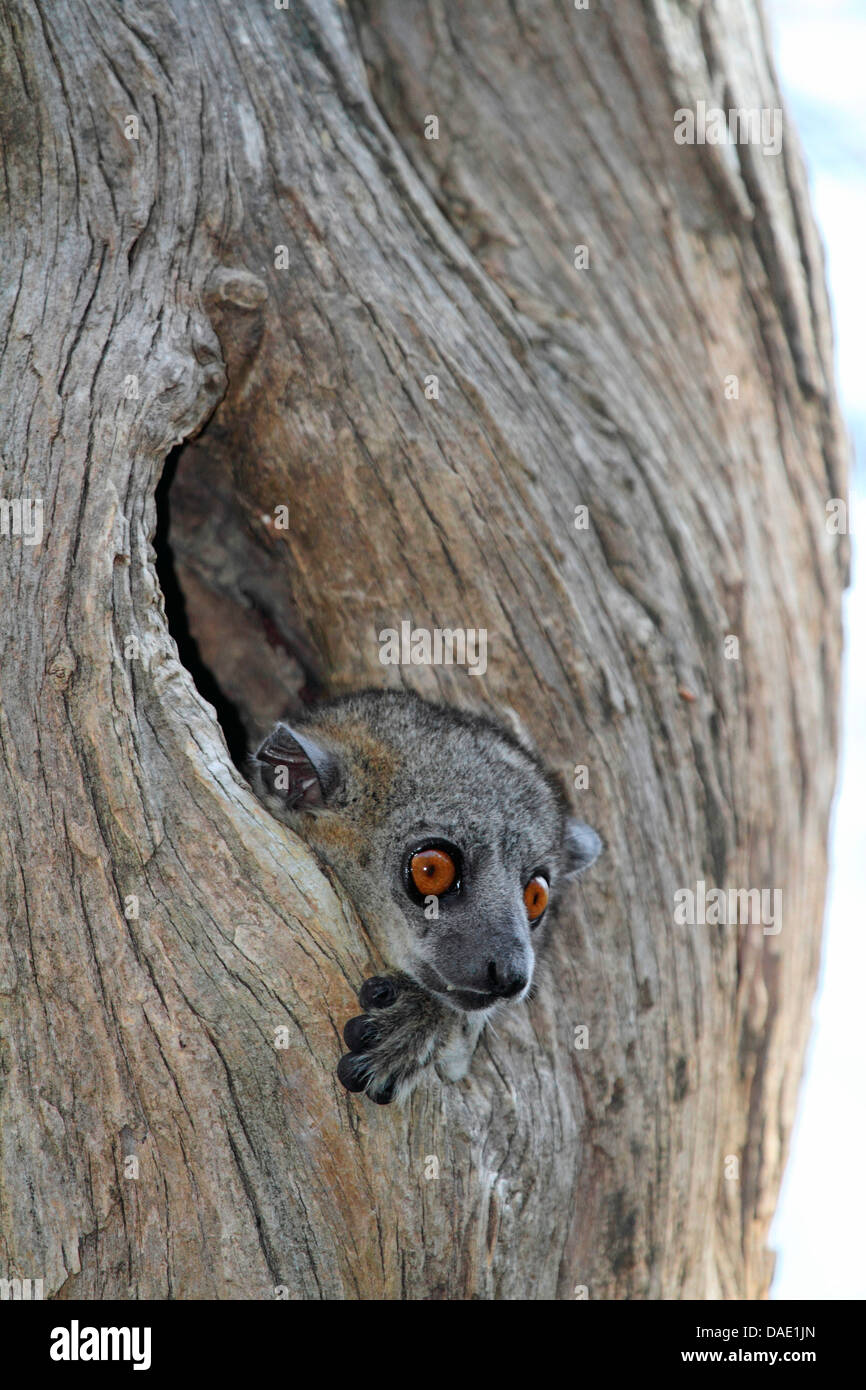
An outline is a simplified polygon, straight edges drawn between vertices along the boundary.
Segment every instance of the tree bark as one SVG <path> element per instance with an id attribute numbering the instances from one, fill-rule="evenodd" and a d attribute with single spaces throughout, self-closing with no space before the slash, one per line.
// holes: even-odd
<path id="1" fill-rule="evenodd" d="M 3 498 L 44 501 L 42 544 L 3 535 L 0 1003 L 0 1274 L 41 1277 L 54 1297 L 248 1298 L 666 1298 L 763 1297 L 772 1273 L 767 1237 L 789 1141 L 819 959 L 829 810 L 835 775 L 845 549 L 825 525 L 826 499 L 845 496 L 846 445 L 837 412 L 822 262 L 791 122 L 775 158 L 753 145 L 677 145 L 677 107 L 780 107 L 762 16 L 753 0 L 626 0 L 589 6 L 402 0 L 295 0 L 286 11 L 252 0 L 35 3 L 4 6 Z M 169 632 L 155 561 L 156 490 L 168 453 L 186 441 L 163 485 L 160 569 L 180 649 L 221 712 L 231 749 L 317 693 L 404 682 L 446 701 L 516 713 L 563 775 L 588 768 L 574 804 L 605 838 L 606 852 L 568 908 L 534 1002 L 507 1012 L 460 1085 L 424 1087 L 403 1111 L 344 1094 L 334 1073 L 359 983 L 381 964 L 339 885 L 255 802 Z M 488 629 L 489 672 L 379 665 L 377 632 L 402 622 Z M 783 928 L 676 924 L 674 893 L 710 886 L 782 890 Z"/>

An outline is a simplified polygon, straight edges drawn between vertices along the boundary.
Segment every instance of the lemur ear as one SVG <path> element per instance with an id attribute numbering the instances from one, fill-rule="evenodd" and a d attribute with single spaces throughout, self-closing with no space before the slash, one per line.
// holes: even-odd
<path id="1" fill-rule="evenodd" d="M 603 848 L 602 842 L 596 831 L 586 824 L 570 819 L 566 826 L 564 846 L 564 875 L 569 878 L 579 875 L 597 859 Z"/>
<path id="2" fill-rule="evenodd" d="M 324 806 L 339 782 L 339 768 L 336 758 L 307 735 L 294 730 L 284 724 L 277 724 L 258 749 L 252 760 L 253 773 L 261 791 L 278 799 L 284 809 L 301 811 Z"/>

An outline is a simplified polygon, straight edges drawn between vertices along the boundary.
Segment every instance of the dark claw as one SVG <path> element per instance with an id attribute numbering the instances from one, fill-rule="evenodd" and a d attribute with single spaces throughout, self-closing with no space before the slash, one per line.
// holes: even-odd
<path id="1" fill-rule="evenodd" d="M 373 1091 L 368 1089 L 372 1080 L 371 1048 L 379 1041 L 381 1028 L 387 1023 L 382 1018 L 377 1022 L 374 1011 L 386 1009 L 397 1000 L 401 985 L 391 977 L 375 976 L 363 982 L 358 997 L 364 1014 L 350 1019 L 344 1027 L 343 1038 L 350 1052 L 339 1059 L 336 1076 L 349 1092 L 366 1092 L 369 1099 L 379 1105 L 387 1105 L 393 1101 L 396 1091 L 396 1081 L 391 1079 L 380 1080 Z"/>
<path id="2" fill-rule="evenodd" d="M 354 1093 L 365 1091 L 369 1078 L 366 1060 L 350 1052 L 342 1056 L 339 1061 L 336 1070 L 338 1078 L 347 1091 Z"/>
<path id="3" fill-rule="evenodd" d="M 363 1010 L 386 1008 L 394 1002 L 397 996 L 397 987 L 393 981 L 385 977 L 372 977 L 363 983 L 358 998 Z"/>
<path id="4" fill-rule="evenodd" d="M 346 1045 L 351 1053 L 360 1053 L 368 1049 L 375 1040 L 377 1033 L 375 1021 L 367 1015 L 350 1018 L 344 1028 L 343 1037 Z"/>
<path id="5" fill-rule="evenodd" d="M 374 1093 L 369 1093 L 369 1098 L 379 1105 L 387 1105 L 393 1100 L 395 1092 L 395 1084 L 390 1082 Z"/>

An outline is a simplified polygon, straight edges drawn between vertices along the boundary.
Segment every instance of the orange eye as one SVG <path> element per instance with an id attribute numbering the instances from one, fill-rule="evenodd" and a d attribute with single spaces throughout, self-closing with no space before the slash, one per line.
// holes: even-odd
<path id="1" fill-rule="evenodd" d="M 454 884 L 457 872 L 454 860 L 448 852 L 439 848 L 428 848 L 420 851 L 413 855 L 409 867 L 413 885 L 422 896 L 441 896 Z"/>
<path id="2" fill-rule="evenodd" d="M 549 886 L 545 878 L 540 875 L 535 875 L 526 885 L 524 891 L 524 901 L 530 922 L 538 920 L 547 907 L 549 898 Z"/>

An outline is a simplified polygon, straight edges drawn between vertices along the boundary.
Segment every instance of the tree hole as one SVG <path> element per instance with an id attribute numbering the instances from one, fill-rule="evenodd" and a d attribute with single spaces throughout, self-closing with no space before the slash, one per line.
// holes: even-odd
<path id="1" fill-rule="evenodd" d="M 319 658 L 296 609 L 291 583 L 291 561 L 285 547 L 275 543 L 263 518 L 252 516 L 221 448 L 204 433 L 170 452 L 156 492 L 157 524 L 155 537 L 156 563 L 169 629 L 177 645 L 179 656 L 202 696 L 214 707 L 233 761 L 241 768 L 248 752 L 279 718 L 295 716 L 324 693 Z"/>

